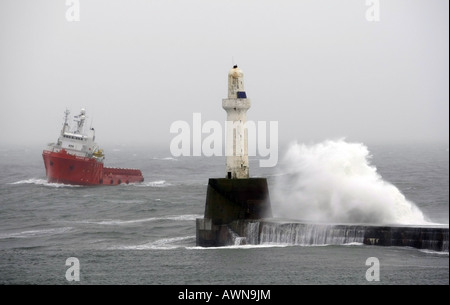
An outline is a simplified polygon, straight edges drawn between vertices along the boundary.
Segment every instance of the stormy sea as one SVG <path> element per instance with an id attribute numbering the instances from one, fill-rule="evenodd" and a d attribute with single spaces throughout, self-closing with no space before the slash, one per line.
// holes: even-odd
<path id="1" fill-rule="evenodd" d="M 322 243 L 313 238 L 311 242 L 293 243 L 270 239 L 262 243 L 213 248 L 196 247 L 195 220 L 203 217 L 208 179 L 225 177 L 225 157 L 173 157 L 167 149 L 121 146 L 104 147 L 106 156 L 105 165 L 112 167 L 131 167 L 141 169 L 145 179 L 144 183 L 114 186 L 86 187 L 47 183 L 42 156 L 43 147 L 0 147 L 0 284 L 69 285 L 135 284 L 156 285 L 344 285 L 449 284 L 449 261 L 448 244 L 446 251 L 432 251 L 413 248 L 371 246 L 353 242 L 338 244 Z M 338 140 L 308 145 L 297 143 L 286 146 L 276 167 L 259 168 L 259 158 L 250 157 L 250 176 L 267 177 L 274 216 L 320 223 L 368 223 L 422 225 L 449 225 L 449 144 L 395 145 L 368 145 Z M 369 258 L 376 258 L 379 263 L 378 281 L 368 281 Z M 67 272 L 72 267 L 70 258 L 75 258 L 79 265 L 79 278 L 75 281 L 68 281 Z"/>

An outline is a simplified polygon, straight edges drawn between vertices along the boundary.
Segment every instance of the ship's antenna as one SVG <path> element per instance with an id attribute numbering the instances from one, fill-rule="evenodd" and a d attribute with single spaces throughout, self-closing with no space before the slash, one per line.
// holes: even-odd
<path id="1" fill-rule="evenodd" d="M 70 115 L 70 112 L 67 107 L 64 113 L 65 117 L 64 118 L 64 124 L 67 124 L 69 113 Z"/>
<path id="2" fill-rule="evenodd" d="M 64 115 L 64 124 L 62 130 L 61 134 L 62 132 L 62 134 L 65 133 L 66 129 L 68 126 L 68 117 L 70 113 L 70 112 L 67 107 L 64 113 L 65 117 Z"/>

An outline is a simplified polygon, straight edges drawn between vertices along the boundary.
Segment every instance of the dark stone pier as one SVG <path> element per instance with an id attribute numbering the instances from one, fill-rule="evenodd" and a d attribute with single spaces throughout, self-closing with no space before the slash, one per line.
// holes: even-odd
<path id="1" fill-rule="evenodd" d="M 266 178 L 231 179 L 221 178 L 210 178 L 208 184 L 205 208 L 205 215 L 203 219 L 197 219 L 196 226 L 196 241 L 198 246 L 222 246 L 229 245 L 236 236 L 229 226 L 234 221 L 246 219 L 253 220 L 272 217 L 270 200 L 267 182 Z"/>
<path id="2" fill-rule="evenodd" d="M 196 220 L 196 246 L 211 247 L 251 244 L 276 243 L 306 245 L 360 243 L 365 245 L 411 247 L 436 251 L 448 251 L 449 226 L 385 226 L 358 224 L 313 224 L 272 218 L 272 213 L 267 182 L 266 178 L 231 179 L 218 178 L 209 180 L 206 199 L 204 218 Z"/>

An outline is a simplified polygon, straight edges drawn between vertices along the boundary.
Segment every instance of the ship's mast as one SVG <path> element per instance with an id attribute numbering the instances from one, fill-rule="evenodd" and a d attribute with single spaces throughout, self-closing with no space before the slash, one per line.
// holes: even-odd
<path id="1" fill-rule="evenodd" d="M 70 113 L 70 112 L 67 108 L 64 113 L 65 117 L 64 118 L 64 123 L 63 127 L 61 131 L 61 135 L 62 135 L 67 131 L 65 130 L 69 127 L 68 122 L 68 117 Z"/>

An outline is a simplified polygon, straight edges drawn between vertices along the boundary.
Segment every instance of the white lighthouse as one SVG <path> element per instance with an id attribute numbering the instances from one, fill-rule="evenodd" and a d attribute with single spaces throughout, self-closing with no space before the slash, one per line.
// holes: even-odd
<path id="1" fill-rule="evenodd" d="M 196 219 L 196 244 L 203 247 L 236 245 L 236 241 L 245 243 L 247 236 L 240 236 L 244 239 L 238 239 L 238 232 L 246 234 L 246 230 L 240 225 L 248 222 L 238 222 L 242 220 L 253 220 L 272 217 L 269 192 L 266 178 L 260 177 L 249 178 L 248 144 L 246 122 L 246 112 L 251 106 L 250 101 L 246 96 L 243 79 L 243 72 L 235 65 L 228 73 L 228 98 L 222 100 L 222 106 L 227 111 L 226 142 L 226 178 L 210 178 L 208 182 L 204 218 Z M 234 232 L 235 225 L 240 229 Z"/>
<path id="2" fill-rule="evenodd" d="M 249 179 L 248 146 L 248 135 L 246 127 L 246 113 L 251 105 L 250 101 L 247 97 L 244 89 L 243 74 L 242 70 L 236 65 L 228 72 L 228 98 L 222 100 L 222 105 L 227 113 L 227 120 L 226 129 L 227 133 L 225 146 L 226 152 L 226 177 L 229 179 Z"/>

